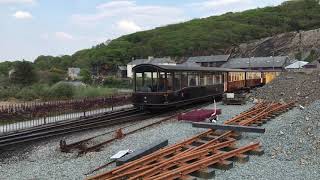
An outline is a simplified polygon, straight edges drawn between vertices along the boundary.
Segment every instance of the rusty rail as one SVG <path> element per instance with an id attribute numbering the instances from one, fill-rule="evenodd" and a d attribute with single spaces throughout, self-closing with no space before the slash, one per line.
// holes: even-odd
<path id="1" fill-rule="evenodd" d="M 235 145 L 237 135 L 232 131 L 220 131 L 208 130 L 200 134 L 184 141 L 163 149 L 132 162 L 125 164 L 110 171 L 98 174 L 89 178 L 90 180 L 103 179 L 108 179 L 112 180 L 121 179 L 167 179 L 186 178 L 192 173 L 203 169 L 209 166 L 234 158 L 243 157 L 245 152 L 254 151 L 258 151 L 261 147 L 259 142 L 254 143 L 238 148 Z M 225 122 L 225 124 L 235 124 L 244 126 L 259 125 L 266 121 L 270 118 L 287 110 L 293 106 L 293 103 L 284 104 L 276 103 L 270 103 L 262 102 L 233 118 Z M 231 149 L 229 152 L 226 148 Z"/>

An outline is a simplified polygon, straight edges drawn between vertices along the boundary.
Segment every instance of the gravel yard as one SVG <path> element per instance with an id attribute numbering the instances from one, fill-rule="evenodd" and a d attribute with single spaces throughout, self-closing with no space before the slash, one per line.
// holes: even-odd
<path id="1" fill-rule="evenodd" d="M 297 108 L 292 109 L 292 110 L 273 119 L 263 126 L 266 128 L 266 133 L 261 135 L 244 133 L 242 138 L 239 143 L 243 144 L 259 140 L 263 146 L 266 153 L 262 156 L 250 156 L 250 161 L 244 164 L 235 163 L 235 167 L 226 172 L 220 171 L 216 171 L 216 179 L 280 179 L 295 179 L 316 180 L 320 179 L 320 115 L 320 101 L 318 101 L 309 106 L 304 110 Z"/>
<path id="2" fill-rule="evenodd" d="M 319 164 L 319 157 L 314 157 L 319 151 L 319 149 L 310 150 L 310 147 L 306 146 L 311 140 L 315 140 L 314 144 L 320 144 L 316 142 L 319 138 L 319 128 L 312 128 L 305 126 L 306 114 L 309 114 L 307 119 L 311 122 L 320 122 L 312 118 L 319 117 L 316 113 L 320 106 L 320 102 L 313 105 L 309 113 L 307 106 L 304 111 L 296 108 L 270 121 L 265 125 L 266 133 L 262 135 L 252 134 L 244 134 L 240 144 L 258 140 L 262 141 L 265 151 L 265 155 L 259 157 L 251 156 L 249 163 L 241 164 L 235 163 L 236 167 L 228 171 L 216 171 L 216 179 L 304 179 L 320 179 Z M 25 147 L 27 150 L 16 152 L 16 154 L 7 158 L 2 158 L 0 166 L 1 179 L 82 179 L 86 177 L 85 174 L 98 167 L 110 161 L 108 158 L 120 150 L 129 149 L 133 150 L 141 148 L 149 144 L 158 139 L 169 139 L 169 144 L 173 144 L 181 141 L 199 133 L 205 131 L 205 129 L 192 128 L 190 123 L 171 121 L 163 123 L 128 136 L 121 140 L 116 141 L 110 144 L 101 151 L 87 154 L 78 158 L 76 153 L 60 153 L 58 141 L 62 138 L 53 139 L 48 142 L 41 142 L 34 145 Z M 225 106 L 219 103 L 217 107 L 222 109 L 222 114 L 219 118 L 220 123 L 228 119 L 253 106 L 252 102 L 242 106 Z M 65 137 L 68 142 L 90 137 L 117 128 L 113 127 L 90 132 L 80 133 Z M 157 119 L 153 119 L 136 124 L 134 127 L 126 129 L 135 128 L 154 121 Z M 309 136 L 302 132 L 300 128 L 306 128 L 306 133 L 313 134 Z M 114 168 L 112 166 L 102 170 L 103 171 Z M 214 106 L 210 104 L 209 108 Z"/>

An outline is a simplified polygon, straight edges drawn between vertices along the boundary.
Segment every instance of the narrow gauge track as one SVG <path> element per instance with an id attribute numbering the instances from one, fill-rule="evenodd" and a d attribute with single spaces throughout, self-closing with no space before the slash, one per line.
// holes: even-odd
<path id="1" fill-rule="evenodd" d="M 157 117 L 161 118 L 161 119 L 143 126 L 139 127 L 136 129 L 126 132 L 124 132 L 122 137 L 117 137 L 117 136 L 110 138 L 110 137 L 103 141 L 99 143 L 98 143 L 94 141 L 97 138 L 115 133 L 119 130 L 123 130 L 130 127 L 138 125 L 140 123 L 135 123 L 124 126 L 118 128 L 98 135 L 78 141 L 67 144 L 65 140 L 61 140 L 60 143 L 60 150 L 63 152 L 69 152 L 73 150 L 77 150 L 80 154 L 84 154 L 88 152 L 96 151 L 100 149 L 107 144 L 112 142 L 123 137 L 144 129 L 161 123 L 171 119 L 177 116 L 178 114 L 186 112 L 191 110 L 192 109 L 196 109 L 207 106 L 208 105 L 212 103 L 202 103 L 204 104 L 196 105 L 197 106 L 192 105 L 192 107 L 188 106 L 185 106 L 185 109 L 180 109 L 176 111 L 175 110 L 164 113 L 158 114 L 153 117 Z M 86 145 L 90 142 L 95 142 L 95 143 L 89 147 Z"/>
<path id="2" fill-rule="evenodd" d="M 7 134 L 0 137 L 0 150 L 9 147 L 13 145 L 25 143 L 37 140 L 59 136 L 77 132 L 94 129 L 117 125 L 129 122 L 139 121 L 147 119 L 163 114 L 163 112 L 152 113 L 135 108 L 126 109 L 117 111 L 89 117 L 84 117 L 80 119 L 63 121 L 57 123 L 34 127 L 27 129 L 14 133 Z"/>
<path id="3" fill-rule="evenodd" d="M 109 126 L 115 125 L 127 122 L 141 120 L 149 118 L 153 116 L 151 113 L 142 111 L 135 108 L 134 108 L 113 112 L 101 115 L 95 116 L 74 120 L 65 121 L 54 124 L 50 124 L 38 127 L 31 128 L 15 133 L 5 135 L 0 137 L 0 148 L 6 147 L 11 145 L 23 143 L 41 139 L 72 133 L 87 130 Z"/>
<path id="4" fill-rule="evenodd" d="M 244 162 L 248 160 L 249 156 L 247 155 L 262 155 L 263 151 L 259 142 L 251 143 L 241 147 L 236 147 L 236 139 L 241 137 L 240 135 L 232 131 L 219 131 L 209 130 L 182 142 L 162 149 L 156 152 L 139 159 L 120 166 L 110 171 L 104 172 L 89 178 L 91 180 L 100 180 L 104 179 L 113 180 L 128 179 L 132 180 L 141 179 L 159 180 L 178 179 L 183 179 L 190 178 L 191 174 L 193 173 L 204 174 L 208 167 L 220 169 L 222 167 L 232 167 L 233 165 L 232 161 L 240 161 Z M 225 124 L 236 124 L 246 126 L 262 125 L 272 118 L 288 110 L 295 105 L 292 103 L 285 104 L 275 103 L 260 103 L 255 106 L 233 118 L 225 122 Z"/>

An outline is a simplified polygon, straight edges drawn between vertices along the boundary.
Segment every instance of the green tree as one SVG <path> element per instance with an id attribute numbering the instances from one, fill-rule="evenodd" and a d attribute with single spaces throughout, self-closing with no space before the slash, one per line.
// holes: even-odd
<path id="1" fill-rule="evenodd" d="M 86 69 L 81 69 L 80 74 L 81 78 L 84 83 L 91 84 L 92 83 L 92 79 L 90 71 Z"/>
<path id="2" fill-rule="evenodd" d="M 11 81 L 16 84 L 24 85 L 30 85 L 37 81 L 37 76 L 32 65 L 32 63 L 24 60 L 20 62 L 17 62 L 14 67 L 14 71 L 11 77 Z"/>

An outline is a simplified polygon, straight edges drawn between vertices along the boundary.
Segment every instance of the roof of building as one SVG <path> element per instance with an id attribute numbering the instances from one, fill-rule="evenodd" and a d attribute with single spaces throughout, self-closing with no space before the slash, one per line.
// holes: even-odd
<path id="1" fill-rule="evenodd" d="M 118 69 L 122 71 L 128 70 L 127 69 L 127 67 L 125 66 L 118 66 Z"/>
<path id="2" fill-rule="evenodd" d="M 242 58 L 232 58 L 227 61 L 229 62 L 227 62 L 220 67 L 227 68 L 241 68 L 239 69 L 248 68 L 276 68 L 283 67 L 289 63 L 289 58 L 286 56 L 277 56 L 273 57 L 262 57 Z"/>
<path id="3" fill-rule="evenodd" d="M 142 59 L 138 59 L 134 60 L 129 63 L 127 64 L 129 65 L 147 64 L 145 63 L 149 64 L 163 64 L 167 63 L 169 64 L 173 64 L 177 63 L 170 58 L 164 57 L 166 58 L 156 58 Z"/>
<path id="4" fill-rule="evenodd" d="M 224 62 L 228 61 L 228 60 L 230 56 L 230 54 L 228 55 L 219 55 L 203 56 L 189 57 L 186 62 L 200 63 L 205 62 Z"/>
<path id="5" fill-rule="evenodd" d="M 305 65 L 309 63 L 305 61 L 297 61 L 285 67 L 285 69 L 296 69 L 303 68 L 304 64 Z"/>

